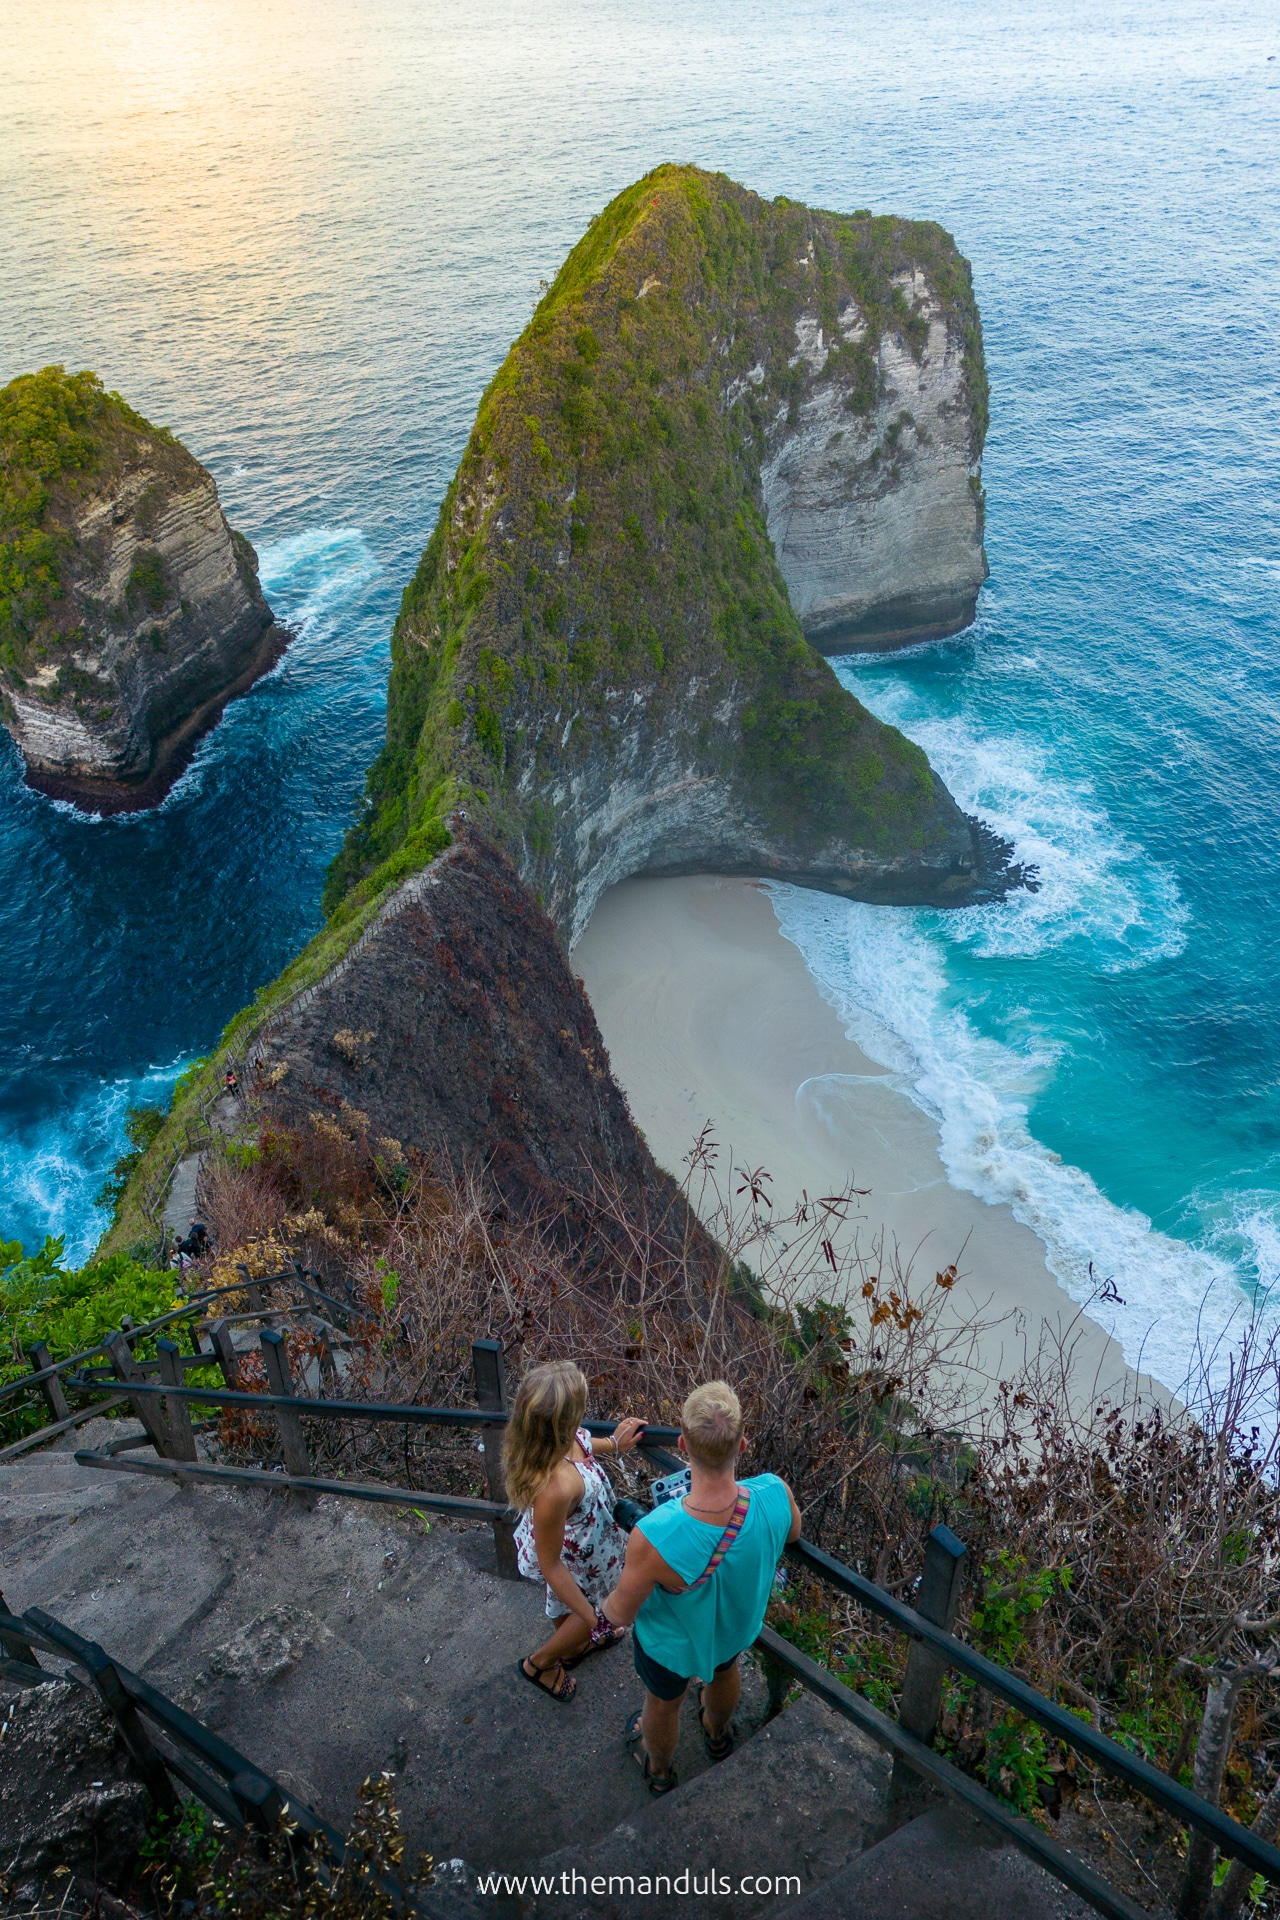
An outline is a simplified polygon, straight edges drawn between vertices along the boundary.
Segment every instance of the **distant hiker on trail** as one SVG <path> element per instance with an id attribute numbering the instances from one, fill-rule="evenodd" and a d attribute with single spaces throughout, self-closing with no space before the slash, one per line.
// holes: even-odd
<path id="1" fill-rule="evenodd" d="M 209 1250 L 207 1226 L 198 1219 L 191 1219 L 188 1236 L 180 1243 L 179 1252 L 195 1259 L 203 1257 Z"/>
<path id="2" fill-rule="evenodd" d="M 228 1069 L 224 1079 L 224 1091 L 233 1097 L 239 1096 L 239 1080 L 233 1069 Z"/>
<path id="3" fill-rule="evenodd" d="M 555 1626 L 550 1639 L 518 1664 L 520 1676 L 561 1704 L 573 1698 L 577 1683 L 567 1673 L 591 1652 L 618 1644 L 625 1632 L 604 1619 L 599 1604 L 616 1583 L 623 1564 L 625 1537 L 613 1519 L 615 1491 L 596 1454 L 625 1454 L 637 1444 L 646 1422 L 632 1416 L 619 1423 L 612 1436 L 594 1439 L 581 1424 L 586 1412 L 589 1385 L 578 1366 L 561 1360 L 532 1368 L 520 1383 L 504 1437 L 504 1462 L 509 1499 L 523 1511 L 515 1533 L 519 1569 L 527 1577 L 546 1580 L 546 1612 Z"/>
<path id="4" fill-rule="evenodd" d="M 645 1704 L 629 1720 L 624 1734 L 653 1796 L 667 1793 L 678 1784 L 673 1762 L 678 1739 L 680 1707 L 691 1678 L 699 1675 L 698 1705 L 704 1745 L 712 1762 L 726 1758 L 734 1746 L 729 1726 L 740 1695 L 739 1656 L 760 1633 L 782 1549 L 801 1534 L 801 1516 L 788 1486 L 772 1473 L 737 1482 L 735 1469 L 744 1446 L 741 1406 L 731 1387 L 719 1380 L 696 1388 L 683 1404 L 679 1445 L 690 1461 L 690 1490 L 683 1499 L 672 1498 L 643 1516 L 629 1535 L 622 1578 L 603 1604 L 606 1619 L 620 1626 L 633 1623 L 633 1664 L 646 1689 Z"/>

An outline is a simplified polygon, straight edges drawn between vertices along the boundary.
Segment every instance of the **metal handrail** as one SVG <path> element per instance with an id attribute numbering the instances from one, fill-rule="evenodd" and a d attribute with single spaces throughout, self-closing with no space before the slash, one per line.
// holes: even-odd
<path id="1" fill-rule="evenodd" d="M 72 1456 L 80 1465 L 148 1476 L 161 1472 L 184 1483 L 201 1481 L 215 1485 L 257 1488 L 268 1491 L 359 1500 L 410 1511 L 422 1508 L 456 1518 L 515 1524 L 521 1515 L 506 1504 L 465 1496 L 449 1495 L 383 1483 L 331 1479 L 315 1475 L 296 1475 L 267 1469 L 209 1466 L 196 1461 L 166 1462 L 162 1469 L 155 1462 L 126 1460 L 85 1449 Z"/>
<path id="2" fill-rule="evenodd" d="M 1151 1920 L 1148 1914 L 1047 1833 L 1008 1808 L 971 1776 L 804 1654 L 767 1626 L 754 1644 L 767 1661 L 786 1669 L 807 1689 L 918 1775 L 1000 1834 L 1109 1920 Z"/>
<path id="3" fill-rule="evenodd" d="M 209 1301 L 229 1294 L 245 1292 L 247 1286 L 261 1287 L 284 1283 L 296 1285 L 303 1291 L 349 1319 L 360 1318 L 360 1310 L 336 1300 L 310 1283 L 311 1276 L 303 1277 L 304 1271 L 289 1271 L 216 1287 L 205 1287 L 190 1295 L 184 1304 L 147 1323 L 126 1330 L 125 1337 L 131 1346 L 138 1340 L 196 1311 L 202 1311 Z M 105 1341 L 93 1347 L 55 1362 L 48 1367 L 26 1373 L 0 1387 L 0 1401 L 39 1385 L 107 1352 Z M 83 1389 L 79 1381 L 70 1378 L 67 1383 L 79 1391 Z M 276 1308 L 268 1311 L 289 1312 L 290 1308 Z"/>
<path id="4" fill-rule="evenodd" d="M 226 1389 L 179 1387 L 147 1381 L 128 1381 L 128 1395 L 142 1394 L 206 1405 L 253 1409 L 279 1408 L 323 1419 L 365 1419 L 375 1422 L 479 1428 L 506 1426 L 511 1414 L 505 1410 L 446 1408 L 422 1405 L 338 1400 L 297 1395 L 279 1395 Z M 645 1439 L 660 1444 L 678 1439 L 678 1428 L 646 1426 Z M 108 1384 L 93 1376 L 81 1376 L 68 1382 L 79 1391 L 103 1392 Z M 594 1435 L 611 1436 L 617 1421 L 583 1420 L 582 1425 Z M 119 1382 L 112 1381 L 111 1391 L 119 1391 Z"/>
<path id="5" fill-rule="evenodd" d="M 1240 1859 L 1270 1881 L 1280 1886 L 1280 1851 L 1163 1772 L 1047 1698 L 1028 1684 L 803 1537 L 786 1547 L 786 1557 L 850 1597 L 913 1640 L 928 1646 L 949 1666 L 971 1678 L 1113 1776 L 1184 1821 L 1211 1836 L 1222 1852 Z M 793 1661 L 779 1652 L 776 1657 L 808 1686 L 813 1684 L 811 1671 L 823 1671 L 797 1654 Z M 682 1462 L 654 1450 L 659 1463 L 675 1467 Z"/>
<path id="6" fill-rule="evenodd" d="M 971 1679 L 1120 1782 L 1212 1839 L 1221 1853 L 1240 1861 L 1280 1886 L 1280 1851 L 1146 1760 L 1133 1753 L 830 1554 L 802 1537 L 786 1548 L 788 1558 L 935 1654 L 947 1666 Z M 249 1410 L 277 1409 L 281 1413 L 329 1420 L 350 1419 L 469 1429 L 501 1428 L 510 1417 L 504 1408 L 469 1409 L 316 1399 L 306 1396 L 181 1387 L 132 1379 L 126 1386 L 129 1394 Z M 171 1473 L 181 1477 L 223 1479 L 234 1476 L 252 1484 L 302 1492 L 328 1492 L 405 1502 L 405 1489 L 387 1489 L 386 1495 L 347 1483 L 245 1469 L 203 1468 L 188 1460 L 163 1464 L 134 1463 L 133 1470 Z M 680 1434 L 676 1428 L 648 1426 L 640 1444 L 656 1464 L 672 1466 L 683 1464 L 663 1448 Z M 610 1435 L 617 1422 L 591 1420 L 583 1423 L 592 1434 Z M 807 1667 L 778 1655 L 807 1686 L 813 1683 Z M 86 1390 L 104 1392 L 101 1382 L 72 1382 Z M 495 1518 L 501 1510 L 496 1502 L 485 1502 L 484 1511 Z M 416 1494 L 421 1505 L 447 1497 Z M 101 1464 L 90 1455 L 76 1455 L 87 1464 Z"/>
<path id="7" fill-rule="evenodd" d="M 827 1553 L 802 1538 L 787 1549 L 788 1557 L 870 1610 L 914 1640 L 925 1643 L 951 1667 L 1005 1700 L 1009 1705 L 1127 1785 L 1213 1839 L 1221 1851 L 1241 1859 L 1272 1882 L 1280 1884 L 1280 1851 L 1160 1770 L 1055 1703 L 1002 1666 L 990 1660 Z"/>

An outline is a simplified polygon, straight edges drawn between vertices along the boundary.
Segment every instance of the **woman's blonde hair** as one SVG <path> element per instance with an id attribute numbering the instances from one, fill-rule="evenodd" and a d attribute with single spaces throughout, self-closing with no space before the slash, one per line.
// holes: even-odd
<path id="1" fill-rule="evenodd" d="M 576 1430 L 585 1415 L 589 1383 L 577 1365 L 569 1361 L 553 1361 L 532 1368 L 521 1381 L 505 1431 L 503 1453 L 508 1496 L 514 1506 L 527 1511 L 547 1485 L 558 1462 L 568 1453 Z"/>

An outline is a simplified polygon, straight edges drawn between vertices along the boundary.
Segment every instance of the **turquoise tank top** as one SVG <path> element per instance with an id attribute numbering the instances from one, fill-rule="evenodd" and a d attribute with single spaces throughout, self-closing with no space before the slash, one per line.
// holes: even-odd
<path id="1" fill-rule="evenodd" d="M 752 1493 L 747 1515 L 734 1543 L 707 1584 L 692 1588 L 704 1571 L 725 1529 L 723 1525 L 706 1523 L 687 1513 L 679 1499 L 666 1502 L 638 1521 L 639 1530 L 691 1591 L 673 1596 L 656 1587 L 640 1609 L 633 1629 L 646 1655 L 678 1676 L 710 1680 L 716 1667 L 732 1659 L 755 1640 L 763 1623 L 777 1567 L 792 1520 L 786 1486 L 777 1475 L 763 1474 L 739 1482 Z"/>

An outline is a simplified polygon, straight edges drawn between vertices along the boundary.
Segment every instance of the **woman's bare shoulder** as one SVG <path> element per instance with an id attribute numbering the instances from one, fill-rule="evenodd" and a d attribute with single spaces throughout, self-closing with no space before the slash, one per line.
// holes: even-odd
<path id="1" fill-rule="evenodd" d="M 549 1518 L 562 1517 L 581 1500 L 583 1489 L 581 1476 L 567 1460 L 558 1462 L 549 1480 L 535 1500 L 534 1511 L 536 1516 Z"/>

